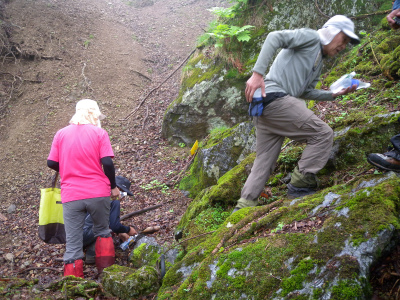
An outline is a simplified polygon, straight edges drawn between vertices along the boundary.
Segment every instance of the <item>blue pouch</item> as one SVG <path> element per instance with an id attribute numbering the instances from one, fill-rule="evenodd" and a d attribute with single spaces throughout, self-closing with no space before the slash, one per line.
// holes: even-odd
<path id="1" fill-rule="evenodd" d="M 259 100 L 254 100 L 253 98 L 253 101 L 249 104 L 249 108 L 248 110 L 249 116 L 255 116 L 257 117 L 262 115 L 264 107 L 263 99 Z"/>

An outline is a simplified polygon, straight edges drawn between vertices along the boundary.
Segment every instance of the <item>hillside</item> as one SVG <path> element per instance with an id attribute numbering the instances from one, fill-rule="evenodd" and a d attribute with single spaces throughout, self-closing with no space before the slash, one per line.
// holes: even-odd
<path id="1" fill-rule="evenodd" d="M 155 225 L 161 226 L 161 230 L 154 236 L 162 243 L 172 243 L 173 231 L 189 200 L 178 190 L 170 189 L 165 185 L 184 168 L 189 157 L 189 149 L 180 147 L 170 148 L 160 134 L 163 112 L 179 91 L 180 70 L 178 68 L 195 46 L 196 40 L 213 17 L 207 9 L 219 5 L 220 1 L 207 0 L 197 1 L 124 1 L 120 0 L 104 1 L 53 1 L 43 0 L 33 1 L 2 1 L 2 12 L 9 36 L 3 50 L 1 77 L 0 146 L 0 225 L 0 277 L 6 277 L 28 267 L 62 267 L 61 263 L 54 258 L 61 259 L 63 246 L 49 246 L 40 241 L 37 236 L 38 208 L 40 199 L 40 189 L 49 186 L 54 173 L 45 165 L 53 136 L 57 130 L 67 125 L 75 110 L 75 103 L 82 98 L 90 98 L 98 101 L 101 111 L 107 116 L 102 125 L 109 133 L 114 151 L 117 174 L 129 178 L 132 182 L 133 197 L 121 204 L 123 214 L 161 203 L 162 207 L 154 211 L 125 221 L 140 229 Z M 59 275 L 53 272 L 43 272 L 44 281 Z M 177 68 L 178 70 L 170 79 L 160 86 Z"/>

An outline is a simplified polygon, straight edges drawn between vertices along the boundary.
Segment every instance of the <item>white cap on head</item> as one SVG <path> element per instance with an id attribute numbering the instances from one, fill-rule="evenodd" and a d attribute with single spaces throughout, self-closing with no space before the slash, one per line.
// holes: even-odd
<path id="1" fill-rule="evenodd" d="M 106 117 L 101 113 L 96 101 L 89 99 L 84 99 L 79 101 L 78 101 L 76 105 L 76 111 L 73 117 L 71 118 L 70 123 L 71 124 L 79 125 L 90 124 L 97 126 L 101 128 L 101 125 L 100 120 L 104 119 Z"/>
<path id="2" fill-rule="evenodd" d="M 351 44 L 359 44 L 360 40 L 358 36 L 354 32 L 354 23 L 347 17 L 343 15 L 336 15 L 328 20 L 322 27 L 318 32 L 321 40 L 321 44 L 325 45 L 329 44 L 338 33 L 342 31 L 351 39 Z"/>

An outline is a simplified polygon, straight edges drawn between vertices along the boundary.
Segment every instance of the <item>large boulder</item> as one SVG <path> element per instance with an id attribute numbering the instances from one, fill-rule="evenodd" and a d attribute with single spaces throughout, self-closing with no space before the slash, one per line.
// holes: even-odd
<path id="1" fill-rule="evenodd" d="M 103 270 L 102 282 L 106 291 L 122 299 L 133 299 L 153 293 L 158 291 L 160 284 L 160 280 L 158 272 L 154 267 L 148 266 L 144 266 L 136 270 L 131 268 L 117 265 L 113 265 Z"/>
<path id="2" fill-rule="evenodd" d="M 209 235 L 207 239 L 196 245 L 177 263 L 167 272 L 157 299 L 218 299 L 222 297 L 234 299 L 368 299 L 372 295 L 368 280 L 370 267 L 383 255 L 393 247 L 397 241 L 397 232 L 400 227 L 398 216 L 400 212 L 400 180 L 393 172 L 385 175 L 370 175 L 350 185 L 345 184 L 327 189 L 317 194 L 300 199 L 290 200 L 282 199 L 266 206 L 242 209 L 228 218 L 217 231 Z"/>

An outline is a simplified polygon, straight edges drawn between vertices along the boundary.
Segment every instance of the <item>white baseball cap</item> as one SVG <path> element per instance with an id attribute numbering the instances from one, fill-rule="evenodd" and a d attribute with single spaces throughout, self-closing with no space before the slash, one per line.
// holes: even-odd
<path id="1" fill-rule="evenodd" d="M 358 36 L 354 33 L 354 23 L 347 17 L 343 15 L 336 15 L 328 20 L 322 27 L 322 29 L 327 28 L 332 28 L 339 30 L 338 32 L 342 31 L 351 39 L 351 43 L 354 44 L 359 44 L 360 40 Z"/>

